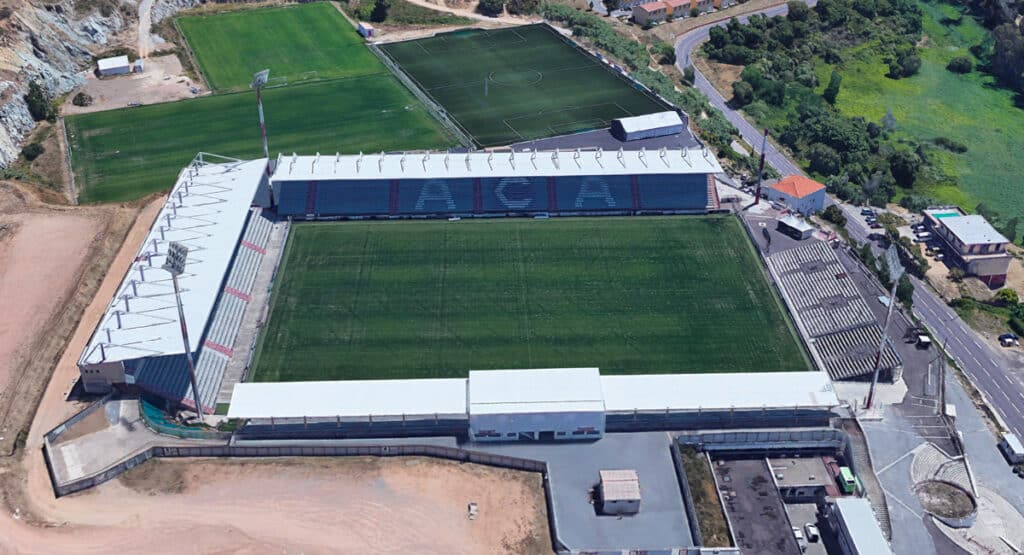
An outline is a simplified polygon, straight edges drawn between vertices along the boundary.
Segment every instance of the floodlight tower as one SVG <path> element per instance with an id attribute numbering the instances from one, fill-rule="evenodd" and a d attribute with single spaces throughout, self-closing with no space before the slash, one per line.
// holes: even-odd
<path id="1" fill-rule="evenodd" d="M 755 193 L 755 199 L 753 205 L 758 205 L 760 199 L 762 182 L 763 178 L 766 150 L 766 144 L 769 130 L 765 127 L 762 143 L 760 161 L 759 165 L 757 185 Z"/>
<path id="2" fill-rule="evenodd" d="M 874 364 L 871 383 L 865 405 L 865 409 L 870 409 L 874 406 L 875 395 L 879 374 L 881 360 L 887 337 L 886 335 L 896 300 L 895 296 L 899 281 L 904 273 L 904 269 L 899 260 L 898 252 L 894 243 L 887 250 L 884 257 L 892 283 L 886 315 Z"/>
<path id="3" fill-rule="evenodd" d="M 203 421 L 203 412 L 188 335 L 187 326 L 185 320 L 178 281 L 178 276 L 183 273 L 188 252 L 188 247 L 178 242 L 170 242 L 167 255 L 162 268 L 171 274 L 177 307 L 182 337 L 193 394 L 193 398 L 200 421 Z"/>
<path id="4" fill-rule="evenodd" d="M 265 69 L 254 74 L 250 87 L 255 89 L 258 108 L 259 120 L 261 130 L 262 142 L 264 157 L 268 159 L 267 172 L 269 178 L 271 169 L 269 165 L 270 161 L 267 135 L 261 93 L 262 88 L 268 81 L 269 73 L 269 69 Z"/>

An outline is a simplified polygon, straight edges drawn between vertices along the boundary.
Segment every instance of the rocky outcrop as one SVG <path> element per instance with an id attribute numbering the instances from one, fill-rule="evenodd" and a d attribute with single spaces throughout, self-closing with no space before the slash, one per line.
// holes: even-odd
<path id="1" fill-rule="evenodd" d="M 118 34 L 134 25 L 134 4 L 120 5 L 115 1 L 89 13 L 76 14 L 72 2 L 36 5 L 25 0 L 20 0 L 6 18 L 0 21 L 0 166 L 5 166 L 17 157 L 20 150 L 19 144 L 34 126 L 24 99 L 30 81 L 35 80 L 53 97 L 66 93 L 84 82 L 83 72 L 91 66 L 93 53 L 98 53 L 117 44 Z"/>
<path id="2" fill-rule="evenodd" d="M 200 0 L 157 0 L 153 6 L 152 13 L 152 23 L 158 23 L 163 19 L 172 15 L 180 11 L 198 6 L 202 3 Z"/>

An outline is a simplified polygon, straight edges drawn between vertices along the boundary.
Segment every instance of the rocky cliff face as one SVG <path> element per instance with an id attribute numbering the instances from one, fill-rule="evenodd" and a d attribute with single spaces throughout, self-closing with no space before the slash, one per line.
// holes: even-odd
<path id="1" fill-rule="evenodd" d="M 35 125 L 28 111 L 24 98 L 29 81 L 35 80 L 53 97 L 70 91 L 84 81 L 80 73 L 91 65 L 92 53 L 101 51 L 113 45 L 117 35 L 133 24 L 129 20 L 134 14 L 134 8 L 129 5 L 120 10 L 116 4 L 109 4 L 84 13 L 76 13 L 72 2 L 36 5 L 25 0 L 16 0 L 12 10 L 1 12 L 7 15 L 0 23 L 0 167 L 9 163 L 20 153 L 19 143 Z"/>

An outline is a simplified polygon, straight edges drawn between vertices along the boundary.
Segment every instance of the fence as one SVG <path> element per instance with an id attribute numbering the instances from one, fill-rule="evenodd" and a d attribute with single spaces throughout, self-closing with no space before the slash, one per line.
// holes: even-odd
<path id="1" fill-rule="evenodd" d="M 404 86 L 426 106 L 427 110 L 447 128 L 464 147 L 471 149 L 475 148 L 477 144 L 469 133 L 465 130 L 432 98 L 416 84 L 414 80 L 401 69 L 399 65 L 386 54 L 375 44 L 369 44 L 368 48 L 398 79 Z"/>

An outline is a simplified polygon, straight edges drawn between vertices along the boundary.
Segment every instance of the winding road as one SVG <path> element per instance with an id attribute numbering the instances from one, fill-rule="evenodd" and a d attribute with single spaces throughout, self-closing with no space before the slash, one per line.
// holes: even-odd
<path id="1" fill-rule="evenodd" d="M 1024 437 L 1024 368 L 967 326 L 949 306 L 926 284 L 916 278 L 910 277 L 915 288 L 913 312 L 936 336 L 979 390 L 996 413 L 1003 426 L 1020 437 Z M 759 149 L 763 131 L 756 128 L 737 111 L 728 106 L 725 99 L 702 73 L 694 67 L 695 87 L 706 95 L 712 105 L 721 111 L 736 128 L 747 143 Z M 726 19 L 692 30 L 678 37 L 676 44 L 677 65 L 681 71 L 690 65 L 693 52 L 708 38 L 710 27 L 727 25 Z M 852 239 L 860 243 L 868 242 L 869 229 L 859 215 L 859 208 L 842 203 L 828 196 L 828 204 L 838 204 L 846 213 L 848 220 L 847 228 Z M 803 171 L 770 143 L 766 147 L 766 161 L 784 175 L 804 175 Z M 754 13 L 769 16 L 785 15 L 788 11 L 786 4 L 762 10 Z M 745 23 L 751 13 L 738 18 Z M 807 4 L 813 7 L 818 0 L 808 0 Z M 882 250 L 873 246 L 878 255 Z"/>

